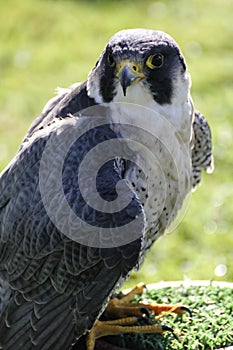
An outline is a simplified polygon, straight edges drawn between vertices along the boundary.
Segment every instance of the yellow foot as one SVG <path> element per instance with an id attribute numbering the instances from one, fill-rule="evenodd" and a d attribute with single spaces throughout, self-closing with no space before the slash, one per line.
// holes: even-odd
<path id="1" fill-rule="evenodd" d="M 172 313 L 177 313 L 180 317 L 184 312 L 188 312 L 191 317 L 192 315 L 190 309 L 183 305 L 174 305 L 160 304 L 154 303 L 148 304 L 143 302 L 133 303 L 132 302 L 135 296 L 141 296 L 146 288 L 146 286 L 144 283 L 140 283 L 133 289 L 128 293 L 124 295 L 120 298 L 115 298 L 111 299 L 106 309 L 104 314 L 107 319 L 112 318 L 119 318 L 131 316 L 135 316 L 139 317 L 146 316 L 149 318 L 149 311 L 153 311 L 156 317 L 159 318 L 163 316 Z"/>
<path id="2" fill-rule="evenodd" d="M 173 332 L 173 330 L 169 327 L 156 324 L 141 326 L 134 325 L 137 323 L 138 319 L 137 317 L 127 317 L 122 319 L 106 321 L 97 321 L 91 330 L 86 337 L 86 344 L 87 350 L 93 350 L 95 346 L 96 339 L 106 336 L 111 335 L 116 335 L 130 333 L 156 333 L 161 334 L 165 331 L 169 331 Z"/>
<path id="3" fill-rule="evenodd" d="M 134 298 L 136 295 L 141 296 L 146 286 L 142 282 L 128 293 L 120 297 L 112 298 L 109 303 L 103 315 L 103 321 L 98 320 L 86 337 L 86 342 L 87 350 L 93 350 L 95 346 L 95 340 L 104 336 L 124 334 L 129 333 L 157 333 L 161 334 L 165 331 L 174 331 L 169 327 L 158 324 L 150 324 L 141 326 L 137 325 L 138 320 L 142 317 L 150 320 L 150 311 L 154 312 L 156 320 L 160 319 L 164 315 L 171 313 L 175 313 L 181 316 L 184 312 L 188 312 L 191 316 L 191 311 L 186 307 L 182 305 L 166 305 L 153 303 L 151 304 L 147 304 L 142 302 L 134 303 Z"/>
<path id="4" fill-rule="evenodd" d="M 111 299 L 106 309 L 105 308 L 104 316 L 108 319 L 114 319 L 132 316 L 143 317 L 141 316 L 145 315 L 149 318 L 149 312 L 148 310 L 143 304 L 139 303 L 132 303 L 133 300 L 136 295 L 141 296 L 146 287 L 144 283 L 140 283 L 133 289 L 128 293 L 127 294 L 123 294 L 120 298 L 116 297 Z"/>
<path id="5" fill-rule="evenodd" d="M 192 317 L 192 313 L 191 310 L 187 307 L 186 306 L 177 304 L 177 305 L 162 304 L 152 303 L 150 304 L 142 303 L 144 307 L 151 311 L 153 311 L 155 315 L 157 320 L 164 316 L 165 316 L 171 313 L 174 313 L 180 316 L 186 312 Z"/>

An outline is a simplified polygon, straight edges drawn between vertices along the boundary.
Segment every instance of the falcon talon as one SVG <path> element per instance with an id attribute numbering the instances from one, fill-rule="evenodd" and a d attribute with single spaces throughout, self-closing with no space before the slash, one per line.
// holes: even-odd
<path id="1" fill-rule="evenodd" d="M 168 326 L 163 325 L 161 326 L 163 331 L 168 331 L 172 333 L 174 333 L 174 329 Z"/>
<path id="2" fill-rule="evenodd" d="M 150 319 L 151 319 L 151 315 L 149 310 L 147 309 L 149 308 L 144 307 L 143 306 L 140 310 L 142 314 L 142 316 L 145 320 L 145 318 Z"/>
<path id="3" fill-rule="evenodd" d="M 207 121 L 194 107 L 190 93 L 191 79 L 183 56 L 176 41 L 164 32 L 145 29 L 130 29 L 118 32 L 111 38 L 85 81 L 63 90 L 46 104 L 42 112 L 31 125 L 15 157 L 0 175 L 0 300 L 4 304 L 0 316 L 0 349 L 12 349 L 23 343 L 23 350 L 52 348 L 56 350 L 69 349 L 76 340 L 77 349 L 85 334 L 88 350 L 94 349 L 96 339 L 107 334 L 120 334 L 124 332 L 139 332 L 161 333 L 171 328 L 157 324 L 138 326 L 132 325 L 143 312 L 149 320 L 146 305 L 133 303 L 135 296 L 141 296 L 146 286 L 142 283 L 125 296 L 110 298 L 127 278 L 132 270 L 140 268 L 148 251 L 175 219 L 186 198 L 201 180 L 201 172 L 212 169 L 213 165 L 211 133 Z M 189 311 L 170 306 L 152 306 L 147 308 L 156 314 Z M 99 319 L 103 314 L 107 320 L 104 325 Z M 120 143 L 125 146 L 120 150 L 115 147 Z M 117 212 L 111 205 L 117 202 Z M 111 322 L 112 316 L 117 315 L 118 319 Z"/>
<path id="4" fill-rule="evenodd" d="M 192 311 L 190 310 L 191 309 L 185 306 L 181 306 L 180 309 L 183 311 L 188 313 L 191 318 L 193 317 Z"/>
<path id="5" fill-rule="evenodd" d="M 116 298 L 121 299 L 126 295 L 121 291 L 115 294 L 113 294 L 112 298 Z"/>
<path id="6" fill-rule="evenodd" d="M 138 283 L 136 287 L 142 288 L 143 289 L 148 290 L 147 285 L 143 282 L 139 282 L 141 283 Z"/>

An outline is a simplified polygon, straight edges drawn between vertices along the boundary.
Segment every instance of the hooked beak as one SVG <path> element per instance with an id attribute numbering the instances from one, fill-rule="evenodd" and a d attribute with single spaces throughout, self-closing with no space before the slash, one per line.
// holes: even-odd
<path id="1" fill-rule="evenodd" d="M 144 76 L 144 74 L 140 72 L 140 68 L 139 65 L 131 62 L 127 62 L 120 65 L 119 69 L 119 73 L 118 75 L 123 91 L 124 96 L 126 96 L 126 92 L 128 87 L 130 86 L 135 82 L 137 82 L 141 80 Z"/>

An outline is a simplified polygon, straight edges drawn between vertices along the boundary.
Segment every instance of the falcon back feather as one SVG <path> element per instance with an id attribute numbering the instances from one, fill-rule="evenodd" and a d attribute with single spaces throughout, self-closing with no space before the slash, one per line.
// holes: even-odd
<path id="1" fill-rule="evenodd" d="M 159 237 L 174 218 L 191 188 L 189 181 L 194 187 L 199 183 L 202 169 L 207 170 L 212 166 L 211 135 L 207 121 L 197 112 L 193 113 L 193 107 L 190 95 L 190 79 L 184 59 L 176 42 L 164 32 L 142 29 L 123 30 L 112 37 L 85 82 L 77 84 L 63 91 L 46 105 L 42 113 L 32 124 L 16 156 L 0 176 L 0 348 L 4 350 L 22 349 L 27 350 L 71 349 L 72 345 L 90 329 L 103 312 L 111 296 L 129 275 L 131 270 L 139 267 L 152 243 Z M 62 201 L 57 201 L 56 181 L 62 181 L 65 199 L 74 213 L 97 229 L 101 225 L 109 229 L 109 241 L 114 241 L 114 225 L 123 226 L 129 221 L 143 216 L 135 228 L 136 240 L 110 248 L 86 245 L 71 239 L 60 230 L 46 211 L 39 185 L 40 175 L 44 175 L 45 182 L 52 180 L 47 195 L 53 194 L 51 205 L 54 210 L 54 217 L 66 223 L 69 218 L 63 218 Z M 97 177 L 97 185 L 101 198 L 106 201 L 106 206 L 117 197 L 117 183 L 124 180 L 131 197 L 128 207 L 117 215 L 99 212 L 91 207 L 83 199 L 77 176 L 81 161 L 91 148 L 106 141 L 119 140 L 127 141 L 126 153 L 133 154 L 132 159 L 123 159 L 117 154 L 102 165 Z M 91 133 L 86 132 L 81 142 L 74 142 L 64 160 L 60 154 L 65 142 L 62 136 L 66 127 L 82 130 L 85 119 L 91 125 L 96 116 L 94 112 L 82 116 L 83 110 L 102 103 L 112 112 L 112 119 Z M 147 175 L 136 163 L 139 158 L 142 165 L 148 154 L 128 143 L 125 131 L 126 124 L 144 131 L 135 136 L 160 162 L 159 167 L 152 163 Z M 40 165 L 44 150 L 52 137 L 58 141 L 58 146 L 51 155 L 51 162 L 47 162 L 48 172 L 40 174 Z M 159 53 L 163 60 L 159 67 L 147 66 L 148 57 Z M 62 179 L 58 179 L 48 169 L 63 161 Z M 127 89 L 122 84 L 122 68 L 124 64 L 128 73 Z M 84 222 L 76 234 L 84 237 L 89 234 Z M 141 110 L 149 110 L 163 118 L 147 118 Z M 161 187 L 160 167 L 164 173 L 165 187 Z M 145 134 L 155 135 L 160 130 L 161 138 L 146 138 Z M 140 76 L 132 71 L 133 61 L 140 70 Z M 177 170 L 180 175 L 181 187 L 179 192 Z M 180 150 L 178 154 L 174 152 L 177 142 Z M 154 190 L 147 193 L 147 185 Z M 173 211 L 175 200 L 179 203 Z M 186 171 L 190 167 L 191 173 Z"/>

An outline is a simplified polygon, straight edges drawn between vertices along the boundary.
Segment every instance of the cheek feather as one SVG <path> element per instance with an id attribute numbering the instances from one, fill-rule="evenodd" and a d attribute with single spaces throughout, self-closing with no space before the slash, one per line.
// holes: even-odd
<path id="1" fill-rule="evenodd" d="M 87 93 L 90 98 L 94 99 L 96 103 L 100 104 L 104 102 L 100 88 L 100 81 L 98 77 L 99 75 L 96 68 L 89 73 L 87 80 Z"/>

